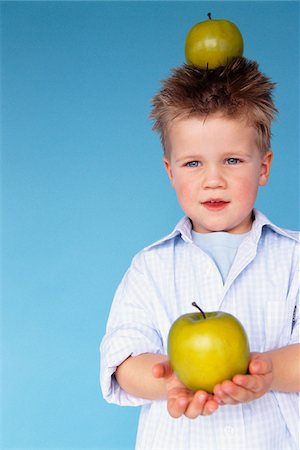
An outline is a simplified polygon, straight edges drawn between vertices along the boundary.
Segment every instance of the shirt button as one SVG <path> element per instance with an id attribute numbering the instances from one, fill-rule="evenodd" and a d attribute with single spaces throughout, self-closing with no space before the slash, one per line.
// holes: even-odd
<path id="1" fill-rule="evenodd" d="M 233 435 L 234 433 L 234 428 L 231 426 L 228 425 L 224 427 L 224 433 L 228 435 Z"/>

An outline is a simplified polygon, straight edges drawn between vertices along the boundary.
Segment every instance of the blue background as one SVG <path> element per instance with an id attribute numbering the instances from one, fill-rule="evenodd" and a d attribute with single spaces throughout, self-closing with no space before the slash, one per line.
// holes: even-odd
<path id="1" fill-rule="evenodd" d="M 152 132 L 149 119 L 150 99 L 159 87 L 159 81 L 169 75 L 171 68 L 184 62 L 184 39 L 191 26 L 204 19 L 210 10 L 215 18 L 228 18 L 239 26 L 245 41 L 245 56 L 258 61 L 262 70 L 278 83 L 276 99 L 280 114 L 273 130 L 274 167 L 269 185 L 261 190 L 257 204 L 272 220 L 282 226 L 295 229 L 299 226 L 299 2 L 137 2 L 1 2 L 1 62 L 2 199 L 1 404 L 2 418 L 0 434 L 2 448 L 66 448 L 133 449 L 139 409 L 107 405 L 102 398 L 98 382 L 99 364 L 98 350 L 114 292 L 133 255 L 143 247 L 169 232 L 182 215 L 162 165 L 159 137 Z"/>

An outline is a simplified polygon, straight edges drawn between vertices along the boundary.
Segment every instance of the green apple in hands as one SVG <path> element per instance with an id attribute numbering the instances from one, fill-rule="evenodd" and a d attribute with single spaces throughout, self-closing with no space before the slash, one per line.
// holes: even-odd
<path id="1" fill-rule="evenodd" d="M 198 308 L 199 312 L 185 314 L 181 316 L 172 324 L 168 337 L 168 355 L 172 368 L 181 382 L 192 391 L 203 390 L 212 394 L 215 385 L 226 380 L 231 380 L 234 375 L 247 373 L 250 357 L 250 353 L 248 339 L 245 331 L 241 323 L 233 315 L 221 311 L 204 313 L 193 301 L 193 305 Z"/>
<path id="2" fill-rule="evenodd" d="M 209 12 L 209 20 L 197 23 L 190 30 L 186 38 L 185 47 L 185 54 L 187 63 L 195 65 L 201 68 L 215 69 L 217 67 L 226 65 L 229 61 L 235 57 L 242 56 L 244 46 L 242 34 L 235 24 L 227 20 L 212 20 Z"/>

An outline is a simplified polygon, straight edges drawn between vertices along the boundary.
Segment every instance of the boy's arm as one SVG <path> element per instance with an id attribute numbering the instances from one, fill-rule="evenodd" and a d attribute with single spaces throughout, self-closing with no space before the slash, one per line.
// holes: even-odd
<path id="1" fill-rule="evenodd" d="M 271 358 L 273 367 L 273 381 L 271 386 L 271 390 L 279 391 L 284 392 L 300 392 L 300 344 L 294 344 L 275 350 L 264 353 Z"/>
<path id="2" fill-rule="evenodd" d="M 300 392 L 300 344 L 293 344 L 278 349 L 267 352 L 253 354 L 249 367 L 249 375 L 236 375 L 232 381 L 227 380 L 220 384 L 215 386 L 214 393 L 221 403 L 226 404 L 235 404 L 254 400 L 260 397 L 270 390 L 285 392 Z"/>
<path id="3" fill-rule="evenodd" d="M 134 396 L 150 400 L 165 399 L 167 395 L 166 392 L 166 385 L 163 379 L 155 379 L 152 374 L 152 367 L 156 364 L 161 363 L 167 360 L 166 356 L 158 354 L 145 353 L 138 356 L 128 358 L 116 369 L 115 376 L 119 385 L 128 393 Z"/>
<path id="4" fill-rule="evenodd" d="M 178 379 L 171 368 L 166 356 L 162 355 L 148 353 L 126 359 L 116 370 L 115 376 L 120 386 L 127 392 L 134 396 L 152 400 L 167 400 L 167 406 L 169 414 L 175 418 L 179 417 L 184 414 L 187 417 L 193 419 L 200 415 L 210 415 L 218 409 L 218 404 L 212 396 L 204 391 L 198 391 L 195 393 L 185 387 Z"/>

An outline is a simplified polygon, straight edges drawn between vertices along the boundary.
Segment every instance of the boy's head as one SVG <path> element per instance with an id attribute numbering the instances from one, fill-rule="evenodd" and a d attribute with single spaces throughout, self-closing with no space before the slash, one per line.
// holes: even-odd
<path id="1" fill-rule="evenodd" d="M 186 65 L 175 70 L 172 76 L 164 82 L 162 91 L 154 97 L 152 116 L 156 121 L 154 128 L 160 131 L 165 153 L 164 164 L 182 209 L 191 220 L 194 230 L 201 233 L 217 231 L 227 231 L 233 233 L 245 233 L 251 228 L 253 208 L 259 186 L 264 186 L 268 181 L 272 159 L 272 152 L 270 148 L 270 129 L 276 110 L 272 100 L 272 90 L 274 86 L 266 77 L 259 72 L 257 64 L 239 57 L 225 67 L 209 71 Z"/>
<path id="2" fill-rule="evenodd" d="M 259 71 L 257 63 L 241 57 L 235 59 L 225 66 L 212 70 L 201 69 L 195 66 L 187 65 L 174 69 L 172 75 L 162 83 L 162 90 L 152 99 L 153 108 L 150 117 L 155 120 L 154 129 L 160 133 L 165 156 L 169 156 L 168 139 L 168 129 L 175 119 L 184 119 L 197 117 L 204 118 L 210 115 L 219 114 L 227 118 L 237 118 L 245 121 L 256 129 L 259 150 L 264 153 L 270 148 L 271 124 L 277 112 L 272 99 L 272 92 L 275 85 L 264 75 Z"/>

